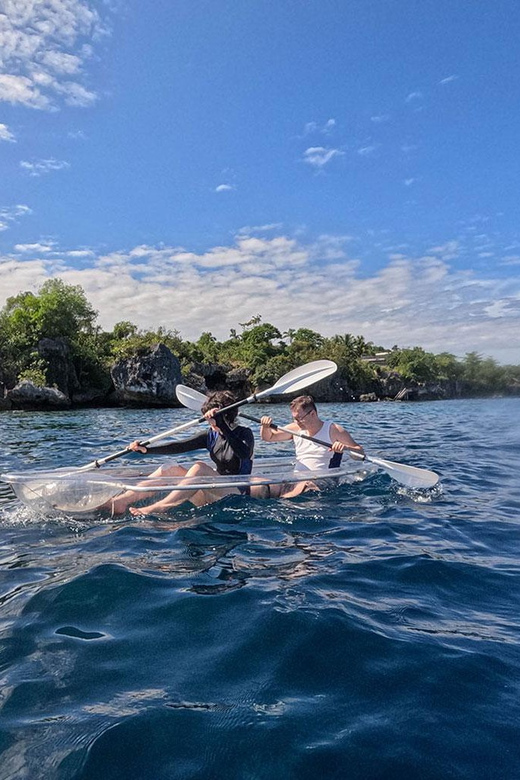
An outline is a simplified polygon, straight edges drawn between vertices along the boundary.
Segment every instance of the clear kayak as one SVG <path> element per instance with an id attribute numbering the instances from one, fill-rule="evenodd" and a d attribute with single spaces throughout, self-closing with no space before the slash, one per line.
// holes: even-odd
<path id="1" fill-rule="evenodd" d="M 295 471 L 295 458 L 260 458 L 254 461 L 253 472 L 248 475 L 231 476 L 215 474 L 210 476 L 184 477 L 161 476 L 151 477 L 150 472 L 157 468 L 157 464 L 149 464 L 145 470 L 142 466 L 111 467 L 89 470 L 62 468 L 51 470 L 33 470 L 2 474 L 1 479 L 10 484 L 18 499 L 37 512 L 61 512 L 69 514 L 82 514 L 98 509 L 128 490 L 156 496 L 175 490 L 191 491 L 201 489 L 212 490 L 250 487 L 254 485 L 281 484 L 294 484 L 303 480 L 318 481 L 326 480 L 325 485 L 332 487 L 343 484 L 362 480 L 377 471 L 377 467 L 365 462 L 356 461 L 346 458 L 339 468 L 316 471 Z"/>

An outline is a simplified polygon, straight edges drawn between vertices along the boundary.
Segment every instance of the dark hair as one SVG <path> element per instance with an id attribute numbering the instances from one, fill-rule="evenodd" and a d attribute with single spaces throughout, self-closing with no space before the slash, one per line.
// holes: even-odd
<path id="1" fill-rule="evenodd" d="M 216 407 L 220 409 L 224 408 L 235 403 L 237 399 L 233 393 L 227 390 L 215 391 L 210 393 L 201 408 L 201 412 L 204 414 L 211 409 Z M 225 420 L 229 423 L 233 422 L 236 418 L 238 413 L 238 407 L 227 412 L 223 415 Z"/>
<path id="2" fill-rule="evenodd" d="M 292 412 L 307 411 L 317 411 L 317 409 L 313 397 L 310 395 L 301 395 L 292 400 L 290 404 L 290 408 Z"/>

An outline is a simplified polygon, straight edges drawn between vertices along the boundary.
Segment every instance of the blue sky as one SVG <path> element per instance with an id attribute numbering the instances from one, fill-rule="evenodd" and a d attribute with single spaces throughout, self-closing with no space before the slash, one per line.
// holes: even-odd
<path id="1" fill-rule="evenodd" d="M 505 362 L 520 363 L 520 154 L 520 68 L 518 52 L 520 9 L 516 0 L 235 0 L 98 0 L 5 0 L 0 26 L 0 306 L 10 294 L 36 289 L 51 276 L 82 286 L 106 329 L 124 318 L 142 327 L 165 326 L 192 340 L 208 329 L 221 340 L 256 313 L 282 330 L 307 326 L 325 335 L 352 333 L 384 346 L 422 346 L 435 352 L 449 351 L 459 356 L 473 350 Z"/>

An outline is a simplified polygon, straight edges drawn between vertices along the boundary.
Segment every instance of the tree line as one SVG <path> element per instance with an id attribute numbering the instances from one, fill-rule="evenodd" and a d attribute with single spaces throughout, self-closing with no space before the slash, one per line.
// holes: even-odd
<path id="1" fill-rule="evenodd" d="M 47 383 L 47 362 L 38 347 L 42 339 L 57 339 L 65 343 L 81 386 L 101 387 L 110 382 L 110 367 L 119 359 L 146 352 L 152 345 L 162 342 L 177 356 L 186 373 L 194 362 L 223 364 L 248 370 L 253 387 L 268 386 L 289 370 L 312 360 L 327 358 L 338 363 L 339 374 L 355 396 L 368 391 L 382 374 L 395 372 L 408 382 L 458 382 L 465 395 L 483 395 L 505 392 L 520 384 L 520 366 L 499 364 L 492 358 L 471 351 L 461 359 L 448 352 L 433 354 L 418 346 L 402 348 L 396 345 L 389 348 L 365 340 L 363 336 L 348 333 L 326 337 L 306 327 L 282 331 L 270 323 L 264 323 L 258 314 L 240 325 L 241 331 L 231 330 L 228 338 L 220 341 L 209 331 L 203 332 L 196 341 L 184 340 L 178 330 L 161 327 L 155 329 L 140 329 L 128 320 L 119 322 L 108 332 L 97 325 L 97 314 L 80 286 L 65 284 L 61 279 L 50 279 L 36 293 L 23 292 L 8 299 L 0 314 L 0 380 L 8 389 L 24 378 L 42 386 Z M 377 362 L 369 360 L 382 353 Z"/>

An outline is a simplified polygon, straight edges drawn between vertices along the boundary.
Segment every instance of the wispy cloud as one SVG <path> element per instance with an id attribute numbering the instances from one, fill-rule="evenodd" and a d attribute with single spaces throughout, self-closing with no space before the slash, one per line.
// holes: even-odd
<path id="1" fill-rule="evenodd" d="M 21 161 L 19 166 L 31 176 L 40 176 L 48 173 L 52 171 L 56 171 L 66 169 L 70 167 L 70 163 L 64 161 L 52 158 L 48 159 L 42 159 L 31 162 L 27 161 Z"/>
<path id="2" fill-rule="evenodd" d="M 357 152 L 360 156 L 369 156 L 373 154 L 379 148 L 379 144 L 369 144 L 364 146 L 363 146 L 358 149 Z"/>
<path id="3" fill-rule="evenodd" d="M 459 242 L 455 240 L 451 240 L 441 245 L 433 246 L 427 250 L 428 255 L 433 255 L 443 259 L 443 261 L 447 261 L 455 259 L 459 256 L 461 250 Z"/>
<path id="4" fill-rule="evenodd" d="M 94 257 L 95 253 L 91 250 L 87 249 L 83 249 L 81 250 L 72 250 L 62 253 L 62 255 L 68 257 L 72 259 L 81 259 Z"/>
<path id="5" fill-rule="evenodd" d="M 371 121 L 376 124 L 382 124 L 387 122 L 390 121 L 390 115 L 386 114 L 381 114 L 383 115 L 375 115 L 371 117 Z"/>
<path id="6" fill-rule="evenodd" d="M 47 2 L 40 0 L 6 0 L 0 28 L 0 101 L 21 105 L 31 108 L 49 110 L 56 109 L 61 100 L 69 105 L 88 106 L 96 100 L 96 93 L 82 84 L 84 65 L 94 52 L 92 44 L 107 34 L 107 27 L 94 7 L 84 0 L 54 0 Z"/>
<path id="7" fill-rule="evenodd" d="M 423 94 L 419 91 L 414 91 L 410 93 L 409 93 L 405 101 L 407 103 L 416 103 L 423 100 Z"/>
<path id="8" fill-rule="evenodd" d="M 325 123 L 321 124 L 314 121 L 308 122 L 305 126 L 303 131 L 303 135 L 305 136 L 313 134 L 318 134 L 329 135 L 335 128 L 337 124 L 335 118 L 329 118 Z"/>
<path id="9" fill-rule="evenodd" d="M 344 155 L 344 152 L 338 149 L 330 148 L 325 148 L 320 146 L 318 147 L 310 147 L 303 153 L 303 161 L 313 167 L 320 169 L 329 163 L 333 158 Z"/>
<path id="10" fill-rule="evenodd" d="M 238 235 L 249 235 L 255 233 L 260 233 L 271 232 L 275 230 L 281 230 L 282 226 L 282 223 L 268 223 L 268 224 L 252 226 L 244 226 L 238 230 Z"/>
<path id="11" fill-rule="evenodd" d="M 232 191 L 236 188 L 235 187 L 231 185 L 223 183 L 219 185 L 215 188 L 215 192 L 219 193 Z"/>
<path id="12" fill-rule="evenodd" d="M 238 236 L 232 244 L 214 247 L 200 254 L 176 247 L 138 246 L 128 250 L 81 257 L 81 265 L 70 252 L 47 251 L 48 244 L 42 242 L 45 251 L 0 257 L 0 272 L 3 278 L 0 306 L 7 297 L 26 289 L 36 290 L 49 276 L 58 275 L 68 284 L 80 284 L 100 316 L 101 327 L 111 327 L 124 309 L 125 317 L 141 327 L 170 326 L 175 311 L 175 325 L 185 338 L 197 338 L 203 330 L 210 330 L 218 339 L 227 337 L 229 330 L 255 313 L 283 329 L 306 326 L 327 335 L 346 332 L 358 333 L 379 344 L 421 345 L 435 352 L 450 351 L 458 355 L 475 350 L 518 363 L 518 328 L 520 324 L 520 277 L 513 272 L 507 277 L 493 275 L 491 270 L 483 277 L 469 271 L 455 271 L 448 258 L 461 250 L 456 242 L 449 241 L 431 248 L 426 255 L 412 256 L 403 252 L 396 253 L 376 272 L 368 272 L 361 261 L 349 255 L 350 237 L 326 235 L 309 244 L 283 234 L 270 238 Z M 114 309 L 114 290 L 117 289 L 118 307 Z M 215 300 L 220 302 L 212 320 Z"/>
<path id="13" fill-rule="evenodd" d="M 9 129 L 7 125 L 0 123 L 0 141 L 16 142 L 15 136 Z"/>
<path id="14" fill-rule="evenodd" d="M 40 242 L 28 244 L 18 244 L 14 246 L 15 252 L 25 254 L 29 253 L 34 254 L 46 254 L 53 251 L 56 245 L 55 242 L 48 241 L 50 242 Z"/>
<path id="15" fill-rule="evenodd" d="M 520 255 L 516 255 L 512 256 L 507 256 L 502 259 L 501 264 L 501 265 L 508 266 L 520 266 Z"/>
<path id="16" fill-rule="evenodd" d="M 451 75 L 439 81 L 439 84 L 445 84 L 450 83 L 458 79 L 458 75 L 454 74 Z"/>
<path id="17" fill-rule="evenodd" d="M 31 209 L 26 205 L 21 204 L 5 208 L 0 208 L 0 231 L 5 231 L 14 223 L 18 221 L 20 217 L 25 216 L 32 213 Z"/>

